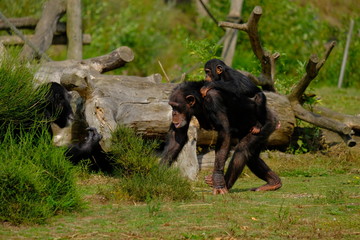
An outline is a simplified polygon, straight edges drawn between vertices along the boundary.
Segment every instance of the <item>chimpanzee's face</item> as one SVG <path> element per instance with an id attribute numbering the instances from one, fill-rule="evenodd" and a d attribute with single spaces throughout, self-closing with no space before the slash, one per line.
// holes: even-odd
<path id="1" fill-rule="evenodd" d="M 186 115 L 186 106 L 179 103 L 173 102 L 169 102 L 169 104 L 172 108 L 172 122 L 176 129 L 177 128 L 181 128 L 185 126 L 188 123 Z"/>
<path id="2" fill-rule="evenodd" d="M 224 71 L 225 67 L 225 64 L 221 61 L 217 59 L 214 59 L 210 60 L 206 63 L 204 68 L 205 74 L 206 75 L 205 78 L 206 81 L 218 81 L 221 79 L 221 75 Z"/>
<path id="3" fill-rule="evenodd" d="M 175 128 L 181 128 L 189 124 L 190 118 L 191 120 L 192 107 L 195 103 L 195 99 L 192 95 L 184 96 L 184 94 L 180 91 L 174 91 L 170 97 L 169 105 L 172 107 L 172 122 Z"/>

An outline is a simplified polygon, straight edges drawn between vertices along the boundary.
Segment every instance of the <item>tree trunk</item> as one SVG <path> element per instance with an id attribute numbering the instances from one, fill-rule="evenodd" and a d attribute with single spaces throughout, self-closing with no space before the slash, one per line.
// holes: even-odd
<path id="1" fill-rule="evenodd" d="M 66 29 L 68 40 L 68 53 L 67 58 L 70 59 L 81 60 L 82 58 L 82 29 L 81 6 L 81 0 L 67 0 L 67 31 Z"/>
<path id="2" fill-rule="evenodd" d="M 44 52 L 48 49 L 52 42 L 53 36 L 56 30 L 58 20 L 63 16 L 66 10 L 66 0 L 50 0 L 45 3 L 43 14 L 37 25 L 35 30 L 35 34 L 31 41 L 34 45 L 38 47 L 40 52 Z M 40 57 L 32 48 L 27 45 L 25 45 L 20 55 L 22 59 L 27 60 L 31 60 L 35 58 L 39 59 Z"/>
<path id="3" fill-rule="evenodd" d="M 228 27 L 225 34 L 224 45 L 221 56 L 226 64 L 229 66 L 232 66 L 233 56 L 234 58 L 235 51 L 238 35 L 238 30 L 234 29 L 229 29 Z M 240 22 L 241 18 L 241 13 L 243 4 L 243 0 L 232 0 L 231 2 L 230 11 L 227 17 L 228 21 L 237 23 Z"/>

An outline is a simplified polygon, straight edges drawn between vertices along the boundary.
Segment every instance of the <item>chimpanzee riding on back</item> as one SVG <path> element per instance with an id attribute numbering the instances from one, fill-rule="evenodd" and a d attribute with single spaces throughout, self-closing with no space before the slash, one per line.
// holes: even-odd
<path id="1" fill-rule="evenodd" d="M 260 88 L 255 85 L 250 79 L 238 71 L 233 69 L 225 64 L 224 62 L 218 59 L 211 59 L 206 63 L 204 68 L 206 76 L 205 79 L 209 83 L 206 83 L 204 88 L 201 91 L 205 97 L 207 91 L 212 88 L 234 93 L 238 95 L 246 96 L 252 100 L 253 100 L 256 105 L 256 116 L 258 120 L 257 122 L 250 131 L 254 134 L 258 134 L 261 129 L 261 125 L 264 125 L 266 118 L 266 97 Z"/>

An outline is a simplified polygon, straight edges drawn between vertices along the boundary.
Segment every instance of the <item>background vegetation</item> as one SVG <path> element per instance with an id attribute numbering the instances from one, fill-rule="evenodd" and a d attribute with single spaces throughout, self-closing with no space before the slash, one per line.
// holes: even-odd
<path id="1" fill-rule="evenodd" d="M 135 0 L 116 1 L 112 0 L 102 1 L 83 0 L 83 16 L 84 32 L 92 35 L 92 44 L 84 48 L 84 58 L 92 57 L 108 53 L 118 47 L 124 45 L 131 47 L 135 52 L 135 60 L 116 73 L 144 76 L 157 72 L 163 74 L 158 62 L 162 63 L 166 72 L 172 80 L 180 79 L 181 74 L 188 73 L 187 78 L 198 78 L 203 76 L 201 69 L 205 61 L 214 56 L 220 56 L 222 48 L 215 46 L 225 33 L 208 17 L 198 17 L 193 4 L 176 8 L 165 4 L 164 1 L 154 0 L 139 1 Z M 263 8 L 263 15 L 259 24 L 260 37 L 265 48 L 272 52 L 278 51 L 282 55 L 277 65 L 276 86 L 283 93 L 288 92 L 290 87 L 301 78 L 304 71 L 304 66 L 311 54 L 315 53 L 320 55 L 324 53 L 324 46 L 328 41 L 336 40 L 337 44 L 325 66 L 316 80 L 316 85 L 336 86 L 341 64 L 350 19 L 355 19 L 355 24 L 345 77 L 344 87 L 359 87 L 360 71 L 357 66 L 357 60 L 360 56 L 359 17 L 360 7 L 356 0 L 341 1 L 337 0 L 326 1 L 306 0 L 287 1 L 267 0 L 248 0 L 244 2 L 243 18 L 246 22 L 254 6 L 259 5 Z M 7 17 L 30 16 L 41 16 L 41 7 L 44 1 L 26 0 L 3 0 L 0 4 L 0 8 Z M 233 67 L 246 70 L 258 74 L 260 66 L 251 50 L 246 33 L 240 32 Z M 217 20 L 225 20 L 229 10 L 229 0 L 211 1 L 210 10 Z M 63 47 L 54 47 L 49 53 L 52 58 L 59 60 L 67 57 Z"/>

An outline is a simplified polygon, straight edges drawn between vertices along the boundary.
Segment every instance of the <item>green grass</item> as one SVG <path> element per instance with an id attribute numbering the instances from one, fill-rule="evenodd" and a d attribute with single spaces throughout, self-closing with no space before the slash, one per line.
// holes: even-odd
<path id="1" fill-rule="evenodd" d="M 320 102 L 321 106 L 327 107 L 333 110 L 346 114 L 356 115 L 360 114 L 359 106 L 360 102 L 360 89 L 356 88 L 341 88 L 341 89 L 333 87 L 320 87 L 314 91 L 319 98 L 320 96 Z"/>
<path id="2" fill-rule="evenodd" d="M 96 174 L 85 175 L 77 184 L 83 198 L 88 204 L 84 211 L 52 217 L 47 225 L 25 226 L 15 227 L 5 223 L 0 226 L 0 238 L 11 239 L 29 238 L 42 239 L 206 239 L 360 239 L 359 227 L 360 217 L 360 196 L 359 192 L 360 182 L 360 168 L 359 147 L 351 148 L 340 147 L 331 150 L 327 156 L 321 153 L 298 155 L 285 154 L 274 151 L 264 153 L 263 158 L 281 177 L 284 185 L 279 191 L 261 193 L 248 191 L 248 189 L 264 184 L 247 169 L 229 194 L 224 196 L 212 196 L 210 188 L 205 185 L 202 179 L 210 170 L 202 170 L 198 180 L 193 183 L 193 189 L 198 197 L 192 201 L 160 201 L 149 199 L 144 202 L 123 201 L 116 199 L 108 199 L 101 189 L 118 184 L 117 179 Z M 298 173 L 302 171 L 308 174 Z"/>
<path id="3" fill-rule="evenodd" d="M 49 135 L 45 129 L 41 134 L 35 131 L 25 133 L 21 131 L 21 136 L 18 140 L 9 130 L 5 136 L 4 140 L 0 141 L 0 201 L 0 221 L 10 222 L 14 224 L 20 224 L 43 223 L 52 216 L 61 212 L 65 212 L 78 209 L 81 205 L 81 200 L 77 192 L 75 181 L 75 173 L 72 165 L 64 156 L 65 149 L 53 146 Z"/>

